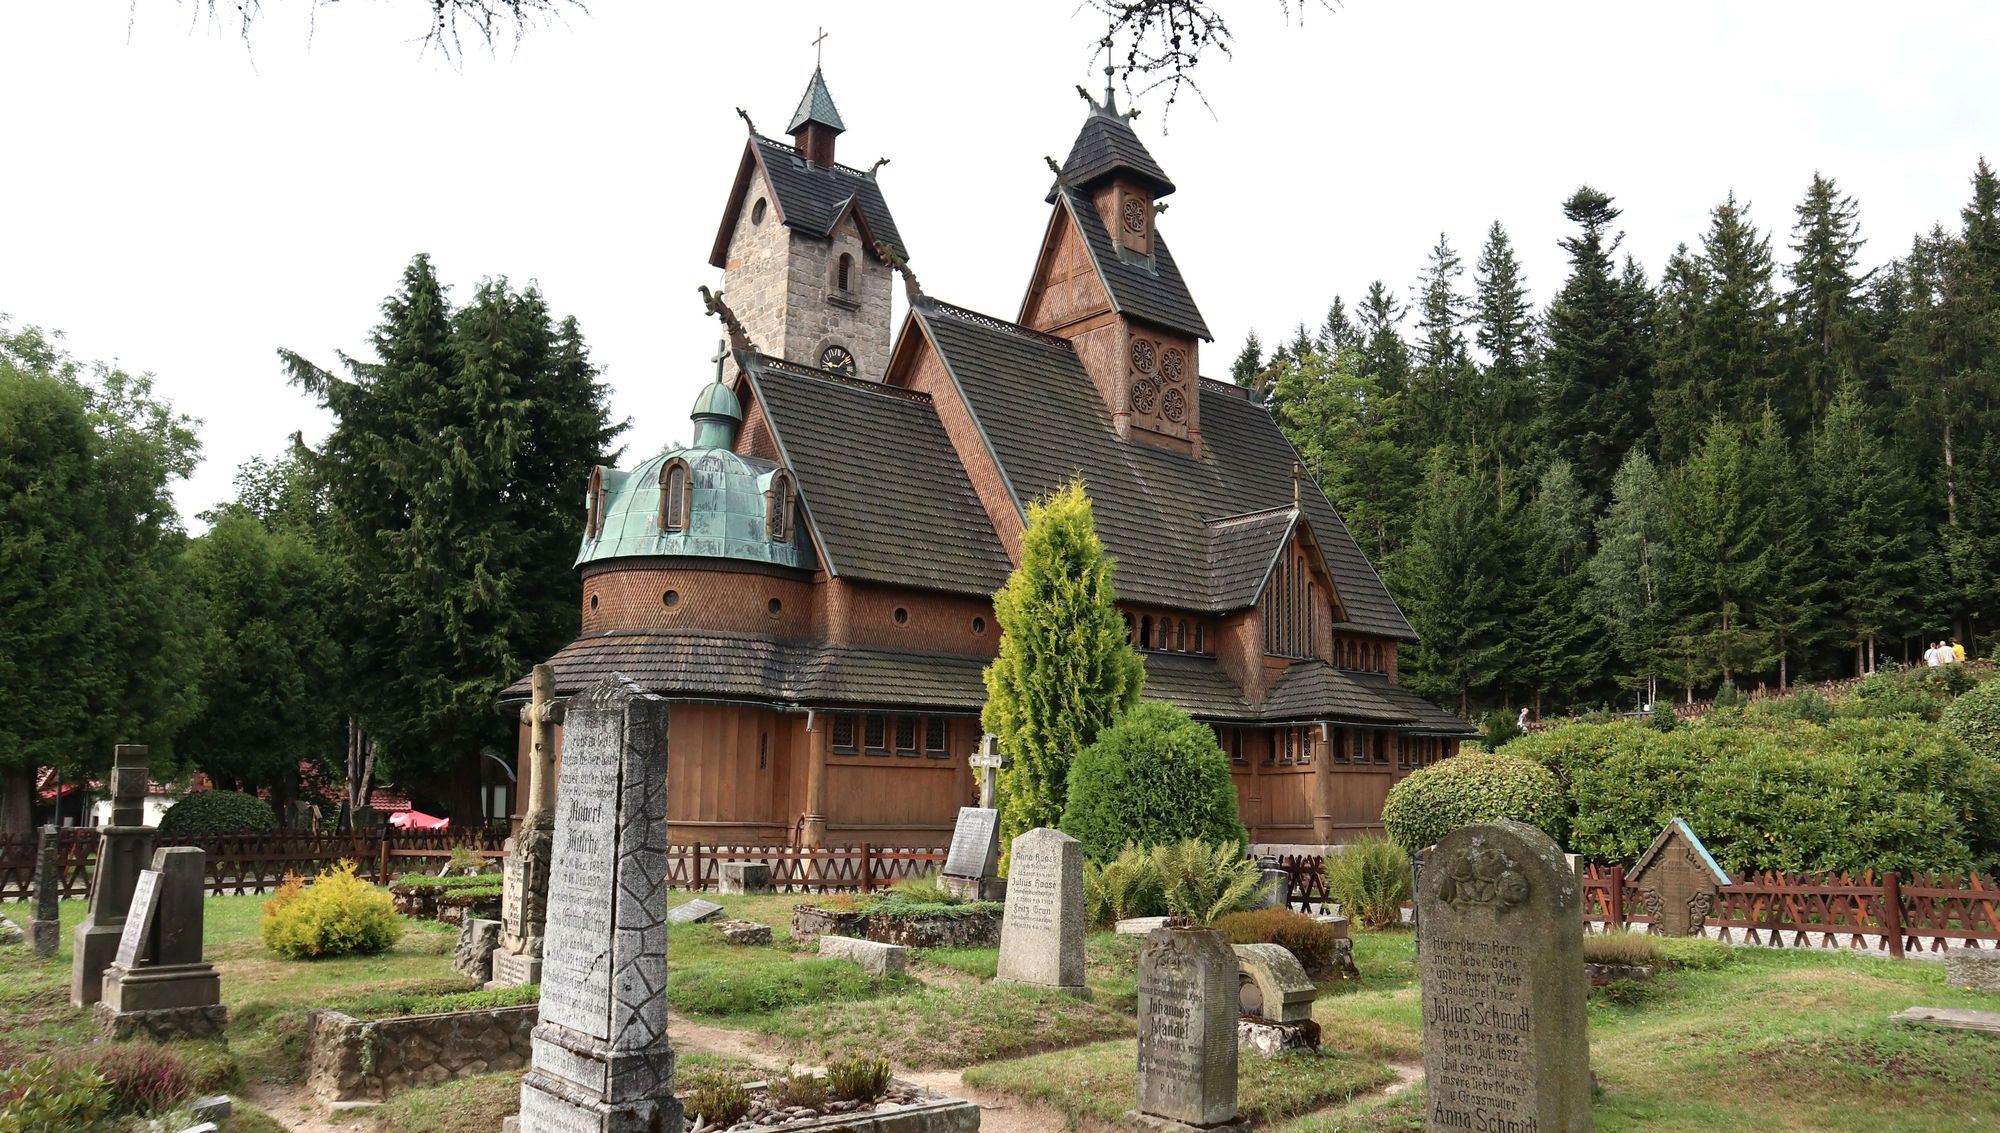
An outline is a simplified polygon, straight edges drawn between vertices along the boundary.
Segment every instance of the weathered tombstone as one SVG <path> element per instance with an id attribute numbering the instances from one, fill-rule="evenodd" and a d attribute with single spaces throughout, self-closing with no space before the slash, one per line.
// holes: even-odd
<path id="1" fill-rule="evenodd" d="M 997 807 L 997 773 L 1011 762 L 997 750 L 997 737 L 989 733 L 982 736 L 979 749 L 967 762 L 981 775 L 979 806 L 959 808 L 941 884 L 947 891 L 964 900 L 999 900 L 1005 897 L 1007 882 L 998 877 L 999 843 L 999 817 Z"/>
<path id="2" fill-rule="evenodd" d="M 53 825 L 42 827 L 39 833 L 35 875 L 33 912 L 28 926 L 28 935 L 34 954 L 39 957 L 54 956 L 59 949 L 60 937 L 60 915 L 59 902 L 62 885 L 59 829 Z"/>
<path id="3" fill-rule="evenodd" d="M 532 1065 L 522 1084 L 520 1133 L 680 1133 L 683 1117 L 673 1089 L 674 1054 L 667 1040 L 667 932 L 661 916 L 667 888 L 668 705 L 615 673 L 570 701 L 565 722 L 564 784 L 556 814 L 541 985 L 540 1021 L 532 1033 Z"/>
<path id="4" fill-rule="evenodd" d="M 144 803 L 149 782 L 148 749 L 145 745 L 116 745 L 110 779 L 113 799 L 110 823 L 102 828 L 86 919 L 73 931 L 73 957 L 70 1002 L 75 1007 L 87 1007 L 102 998 L 102 975 L 113 959 L 137 878 L 152 854 L 155 831 L 144 825 Z"/>
<path id="5" fill-rule="evenodd" d="M 553 834 L 553 725 L 561 719 L 561 709 L 554 702 L 554 669 L 544 664 L 535 666 L 531 678 L 531 703 L 521 711 L 530 728 L 529 795 L 518 831 L 506 842 L 500 934 L 491 962 L 491 983 L 495 986 L 516 986 L 541 981 Z"/>
<path id="6" fill-rule="evenodd" d="M 150 869 L 142 871 L 136 883 L 113 963 L 102 974 L 102 998 L 95 1008 L 99 1029 L 119 1039 L 142 1033 L 158 1040 L 220 1036 L 227 1021 L 226 1009 L 220 1003 L 220 975 L 201 957 L 206 890 L 204 850 L 177 846 L 156 850 Z"/>
<path id="7" fill-rule="evenodd" d="M 496 920 L 467 917 L 462 924 L 454 952 L 453 968 L 462 975 L 481 983 L 489 981 L 502 923 Z"/>
<path id="8" fill-rule="evenodd" d="M 824 957 L 851 960 L 873 976 L 899 975 L 906 971 L 909 951 L 907 946 L 823 933 L 818 939 L 818 953 Z"/>
<path id="9" fill-rule="evenodd" d="M 1270 1058 L 1289 1050 L 1318 1049 L 1322 1030 L 1312 1018 L 1312 1005 L 1317 996 L 1317 988 L 1292 952 L 1275 943 L 1233 945 L 1239 967 L 1239 1018 L 1237 1035 L 1239 1047 Z"/>
<path id="10" fill-rule="evenodd" d="M 1626 875 L 1627 881 L 1639 890 L 1641 903 L 1659 934 L 1673 936 L 1703 935 L 1706 921 L 1716 908 L 1719 890 L 1732 882 L 1688 825 L 1677 816 L 1666 826 Z"/>
<path id="11" fill-rule="evenodd" d="M 1169 1131 L 1243 1129 L 1238 1119 L 1238 962 L 1222 933 L 1208 929 L 1162 928 L 1149 935 L 1139 955 L 1138 979 L 1137 1111 L 1127 1116 L 1138 1126 Z"/>
<path id="12" fill-rule="evenodd" d="M 698 923 L 715 918 L 724 912 L 723 906 L 705 899 L 695 898 L 675 907 L 668 912 L 667 921 L 673 924 L 685 924 Z"/>
<path id="13" fill-rule="evenodd" d="M 1264 883 L 1263 887 L 1259 892 L 1256 907 L 1265 907 L 1288 908 L 1290 903 L 1291 874 L 1280 867 L 1266 866 L 1260 870 Z"/>
<path id="14" fill-rule="evenodd" d="M 1428 1130 L 1532 1130 L 1538 1133 L 1582 1133 L 1591 1129 L 1591 1091 L 1582 950 L 1581 888 L 1557 845 L 1538 829 L 1510 820 L 1464 827 L 1442 838 L 1427 854 L 1419 900 L 1424 945 L 1419 957 Z"/>
<path id="15" fill-rule="evenodd" d="M 766 862 L 748 861 L 726 861 L 718 864 L 718 892 L 725 894 L 744 895 L 770 892 L 772 888 L 770 865 Z"/>
<path id="16" fill-rule="evenodd" d="M 1086 998 L 1089 993 L 1084 981 L 1084 921 L 1081 842 L 1057 830 L 1038 827 L 1015 838 L 1011 846 L 1009 882 L 1002 922 L 996 982 L 1048 987 Z"/>

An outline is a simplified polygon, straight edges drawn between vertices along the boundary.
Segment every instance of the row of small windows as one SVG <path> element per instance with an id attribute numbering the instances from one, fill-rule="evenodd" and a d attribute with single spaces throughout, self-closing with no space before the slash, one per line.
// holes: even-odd
<path id="1" fill-rule="evenodd" d="M 690 468 L 684 460 L 677 458 L 668 462 L 661 472 L 661 507 L 658 521 L 661 531 L 682 531 L 687 529 L 692 509 Z M 796 490 L 788 473 L 781 470 L 774 474 L 770 488 L 765 493 L 765 515 L 766 537 L 773 542 L 785 542 L 791 539 Z"/>
<path id="2" fill-rule="evenodd" d="M 1205 623 L 1198 619 L 1192 622 L 1163 616 L 1156 619 L 1148 614 L 1135 620 L 1130 614 L 1122 614 L 1131 643 L 1140 650 L 1205 653 L 1209 652 Z"/>
<path id="3" fill-rule="evenodd" d="M 1316 654 L 1316 592 L 1306 557 L 1301 553 L 1289 552 L 1279 560 L 1267 592 L 1265 611 L 1265 653 L 1275 656 L 1310 657 Z"/>
<path id="4" fill-rule="evenodd" d="M 1318 756 L 1334 764 L 1388 766 L 1392 763 L 1401 770 L 1430 766 L 1448 756 L 1447 741 L 1436 737 L 1400 737 L 1391 732 L 1334 728 L 1323 738 L 1317 726 L 1268 730 L 1216 728 L 1218 740 L 1234 766 L 1248 766 L 1250 759 L 1246 747 L 1246 732 L 1252 749 L 1261 748 L 1260 765 L 1266 767 L 1310 766 Z"/>
<path id="5" fill-rule="evenodd" d="M 831 748 L 834 753 L 882 757 L 893 756 L 947 759 L 945 718 L 937 717 L 838 714 L 831 719 Z"/>
<path id="6" fill-rule="evenodd" d="M 1389 655 L 1383 643 L 1348 640 L 1335 646 L 1335 660 L 1338 667 L 1350 671 L 1386 673 Z"/>

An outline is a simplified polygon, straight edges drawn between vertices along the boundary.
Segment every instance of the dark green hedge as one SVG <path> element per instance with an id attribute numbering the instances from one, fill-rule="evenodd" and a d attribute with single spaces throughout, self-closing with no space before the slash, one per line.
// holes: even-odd
<path id="1" fill-rule="evenodd" d="M 191 836 L 260 833 L 275 830 L 277 826 L 276 816 L 268 803 L 251 795 L 229 791 L 208 791 L 188 795 L 166 810 L 158 826 L 160 836 Z"/>
<path id="2" fill-rule="evenodd" d="M 1158 702 L 1142 702 L 1102 733 L 1094 743 L 1078 755 L 1068 773 L 1068 800 L 1060 828 L 1083 843 L 1086 857 L 1101 863 L 1114 859 L 1129 841 L 1143 847 L 1173 844 L 1189 839 L 1242 845 L 1247 841 L 1227 760 L 1212 730 L 1178 709 Z"/>

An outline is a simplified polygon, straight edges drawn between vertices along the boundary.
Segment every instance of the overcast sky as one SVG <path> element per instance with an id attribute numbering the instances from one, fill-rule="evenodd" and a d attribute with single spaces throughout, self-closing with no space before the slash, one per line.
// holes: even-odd
<path id="1" fill-rule="evenodd" d="M 422 0 L 351 1 L 321 8 L 309 27 L 305 0 L 270 0 L 250 44 L 172 0 L 0 0 L 0 107 L 6 107 L 8 168 L 0 178 L 0 313 L 65 332 L 74 353 L 156 373 L 161 394 L 203 422 L 204 463 L 177 494 L 186 516 L 228 497 L 240 461 L 277 452 L 295 429 L 316 440 L 330 422 L 280 375 L 272 351 L 284 345 L 331 366 L 336 349 L 358 352 L 406 261 L 427 250 L 461 298 L 484 275 L 539 282 L 557 314 L 577 315 L 629 429 L 626 463 L 690 435 L 686 414 L 719 335 L 694 290 L 721 277 L 705 263 L 743 144 L 742 106 L 767 134 L 780 134 L 811 73 L 815 29 L 826 25 L 825 74 L 847 127 L 838 156 L 859 167 L 889 155 L 881 183 L 928 294 L 1013 318 L 1047 216 L 1045 155 L 1064 157 L 1085 110 L 1073 87 L 1102 84 L 1089 56 L 1098 21 L 1071 0 L 972 3 L 674 3 L 609 0 L 458 65 L 420 47 Z M 1286 22 L 1276 0 L 1220 0 L 1237 34 L 1235 55 L 1201 67 L 1211 111 L 1185 101 L 1164 121 L 1156 98 L 1135 125 L 1179 188 L 1161 224 L 1218 341 L 1203 350 L 1203 372 L 1222 377 L 1249 328 L 1271 341 L 1379 277 L 1405 293 L 1441 230 L 1472 264 L 1488 223 L 1499 218 L 1519 245 L 1538 308 L 1563 279 L 1561 199 L 1585 181 L 1616 195 L 1631 250 L 1654 276 L 1677 242 L 1697 240 L 1711 207 L 1733 188 L 1784 258 L 1793 207 L 1817 168 L 1859 199 L 1870 264 L 1902 252 L 1916 230 L 1955 219 L 1980 153 L 2000 154 L 2000 104 L 1992 83 L 2000 4 L 1652 3 L 1354 0 Z"/>

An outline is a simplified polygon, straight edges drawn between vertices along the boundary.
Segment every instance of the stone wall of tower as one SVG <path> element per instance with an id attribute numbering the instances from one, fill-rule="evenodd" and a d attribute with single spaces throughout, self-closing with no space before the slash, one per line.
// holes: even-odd
<path id="1" fill-rule="evenodd" d="M 791 242 L 789 229 L 778 219 L 778 211 L 761 170 L 754 171 L 728 245 L 723 287 L 726 298 L 759 351 L 791 359 L 785 349 L 788 308 Z"/>
<path id="2" fill-rule="evenodd" d="M 797 236 L 791 241 L 784 358 L 816 367 L 826 347 L 843 346 L 856 357 L 856 377 L 878 381 L 883 378 L 889 358 L 892 269 L 867 247 L 851 215 L 841 220 L 829 242 Z M 838 288 L 838 269 L 841 256 L 851 256 L 848 289 Z"/>

